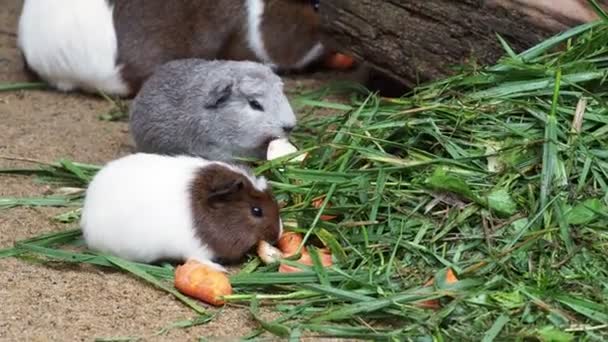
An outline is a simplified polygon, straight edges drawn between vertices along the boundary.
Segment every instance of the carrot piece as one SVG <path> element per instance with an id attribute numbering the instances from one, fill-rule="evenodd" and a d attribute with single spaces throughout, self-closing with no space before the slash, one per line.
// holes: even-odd
<path id="1" fill-rule="evenodd" d="M 329 221 L 334 219 L 338 216 L 328 215 L 321 215 L 320 218 L 320 220 L 325 221 Z"/>
<path id="2" fill-rule="evenodd" d="M 324 199 L 324 197 L 322 197 L 312 201 L 312 203 L 313 207 L 318 209 L 322 206 Z M 320 218 L 323 221 L 329 221 L 336 218 L 338 216 L 330 215 L 321 215 Z M 326 204 L 326 208 L 330 208 L 331 207 L 331 203 Z"/>
<path id="3" fill-rule="evenodd" d="M 438 299 L 431 299 L 433 300 L 428 300 L 416 303 L 416 306 L 423 308 L 433 309 L 436 310 L 442 308 Z M 453 284 L 459 281 L 458 280 L 455 274 L 450 267 L 446 273 L 446 284 Z M 424 287 L 432 286 L 435 280 L 436 279 L 432 278 L 424 284 Z"/>
<path id="4" fill-rule="evenodd" d="M 340 53 L 335 53 L 328 55 L 325 59 L 325 66 L 332 69 L 341 70 L 345 70 L 350 69 L 355 66 L 356 63 L 354 58 L 348 55 Z"/>
<path id="5" fill-rule="evenodd" d="M 428 300 L 416 303 L 415 305 L 418 307 L 425 309 L 430 309 L 437 310 L 441 308 L 441 305 L 438 299 L 430 299 L 432 300 Z"/>
<path id="6" fill-rule="evenodd" d="M 325 248 L 319 250 L 319 255 L 321 263 L 324 267 L 331 266 L 333 263 L 332 256 L 329 250 Z M 312 257 L 310 255 L 308 251 L 303 251 L 300 258 L 297 262 L 309 266 L 313 265 Z M 285 264 L 281 264 L 279 268 L 279 273 L 286 273 L 301 272 L 302 270 L 296 267 L 290 266 Z"/>
<path id="7" fill-rule="evenodd" d="M 458 282 L 458 280 L 455 274 L 451 268 L 449 268 L 446 274 L 446 282 L 449 284 L 453 284 L 457 282 Z"/>
<path id="8" fill-rule="evenodd" d="M 322 265 L 326 267 L 329 266 L 333 265 L 333 262 L 331 253 L 328 248 L 324 248 L 319 250 L 319 255 L 321 262 Z"/>
<path id="9" fill-rule="evenodd" d="M 299 246 L 303 240 L 302 236 L 298 233 L 294 232 L 285 232 L 279 239 L 277 244 L 284 257 L 289 257 L 295 254 Z M 319 252 L 320 259 L 323 266 L 331 266 L 333 263 L 332 256 L 330 250 L 326 248 L 321 248 Z M 309 266 L 313 265 L 312 259 L 306 247 L 301 248 L 301 258 L 296 262 Z M 284 273 L 301 272 L 301 269 L 281 263 L 279 267 L 279 272 Z"/>
<path id="10" fill-rule="evenodd" d="M 302 270 L 296 267 L 281 263 L 278 270 L 279 273 L 287 273 L 302 272 Z"/>
<path id="11" fill-rule="evenodd" d="M 184 264 L 177 267 L 175 271 L 175 278 L 174 285 L 178 290 L 186 295 L 196 298 L 215 306 L 222 306 L 225 302 L 221 299 L 217 297 L 232 294 L 232 288 L 228 277 L 223 273 L 215 270 L 195 260 L 190 259 Z"/>
<path id="12" fill-rule="evenodd" d="M 303 239 L 301 235 L 295 232 L 284 232 L 280 238 L 277 244 L 278 247 L 283 254 L 283 257 L 289 257 L 295 254 L 300 244 L 302 243 Z M 305 247 L 303 247 L 301 252 L 305 252 Z"/>

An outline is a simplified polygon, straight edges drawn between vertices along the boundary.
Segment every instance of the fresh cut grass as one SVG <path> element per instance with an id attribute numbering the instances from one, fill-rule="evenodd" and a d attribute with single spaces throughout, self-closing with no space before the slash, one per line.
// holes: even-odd
<path id="1" fill-rule="evenodd" d="M 608 339 L 608 87 L 608 23 L 596 22 L 571 29 L 517 55 L 500 36 L 507 55 L 494 66 L 483 68 L 464 67 L 452 77 L 427 84 L 398 99 L 383 98 L 354 85 L 335 84 L 295 97 L 294 108 L 305 114 L 293 139 L 307 157 L 301 165 L 287 162 L 291 157 L 257 164 L 256 171 L 269 177 L 278 200 L 286 204 L 281 213 L 292 229 L 303 233 L 308 243 L 323 243 L 333 251 L 335 265 L 325 269 L 316 265 L 296 274 L 278 274 L 276 265 L 263 265 L 253 254 L 231 279 L 235 292 L 227 301 L 247 305 L 260 328 L 241 338 L 254 339 L 264 332 L 295 339 L 304 335 L 404 341 L 480 340 L 485 341 L 599 341 Z M 88 251 L 74 252 L 72 247 L 83 245 L 79 229 L 18 241 L 13 248 L 0 250 L 0 257 L 84 263 L 119 269 L 172 294 L 190 308 L 196 316 L 192 321 L 169 323 L 167 329 L 186 328 L 213 320 L 213 312 L 202 304 L 178 293 L 172 286 L 174 268 L 170 265 L 143 265 Z M 4 173 L 35 175 L 59 189 L 84 188 L 100 166 L 62 161 L 28 169 L 0 170 Z M 68 195 L 32 199 L 0 198 L 0 211 L 19 206 L 71 206 L 55 220 L 77 224 L 83 192 L 69 191 Z M 260 306 L 269 306 L 281 314 L 275 321 L 264 321 L 259 314 Z M 415 304 L 435 298 L 442 304 L 439 310 L 425 309 Z M 326 100 L 335 93 L 346 94 L 347 101 L 337 103 Z M 448 269 L 453 270 L 460 281 L 451 284 L 445 280 Z M 315 115 L 318 110 L 331 111 L 334 115 Z M 323 215 L 338 216 L 330 221 L 322 220 Z M 320 209 L 311 203 L 322 198 Z M 422 286 L 433 277 L 433 286 Z"/>

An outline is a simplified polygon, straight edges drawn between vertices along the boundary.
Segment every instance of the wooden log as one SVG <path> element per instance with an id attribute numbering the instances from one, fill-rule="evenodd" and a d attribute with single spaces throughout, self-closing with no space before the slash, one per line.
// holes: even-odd
<path id="1" fill-rule="evenodd" d="M 422 82 L 446 76 L 454 71 L 453 67 L 474 61 L 483 65 L 495 63 L 505 53 L 495 34 L 501 35 L 516 52 L 520 52 L 567 28 L 597 19 L 596 14 L 586 0 L 371 0 L 328 0 L 320 2 L 319 13 L 328 44 L 353 55 L 381 73 L 388 75 L 409 88 Z M 599 5 L 608 8 L 608 0 L 598 0 Z"/>

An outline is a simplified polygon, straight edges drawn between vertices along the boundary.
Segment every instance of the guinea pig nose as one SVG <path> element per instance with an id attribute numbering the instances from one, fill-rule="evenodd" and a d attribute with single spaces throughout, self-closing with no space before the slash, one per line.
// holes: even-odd
<path id="1" fill-rule="evenodd" d="M 288 134 L 292 132 L 295 126 L 293 125 L 287 125 L 282 127 L 284 131 L 284 132 Z"/>

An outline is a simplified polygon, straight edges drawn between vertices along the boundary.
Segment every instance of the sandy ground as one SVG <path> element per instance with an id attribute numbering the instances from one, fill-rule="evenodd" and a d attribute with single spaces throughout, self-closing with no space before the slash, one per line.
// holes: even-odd
<path id="1" fill-rule="evenodd" d="M 67 341 L 126 336 L 143 337 L 147 340 L 195 340 L 199 337 L 223 336 L 228 337 L 242 336 L 256 327 L 246 310 L 236 307 L 226 307 L 212 323 L 189 329 L 176 329 L 163 336 L 151 337 L 155 332 L 173 322 L 194 317 L 194 313 L 171 296 L 125 274 L 87 266 L 44 266 L 10 258 L 0 260 L 0 341 Z M 110 122 L 99 120 L 99 115 L 106 113 L 114 106 L 104 99 L 78 94 L 64 94 L 52 91 L 21 91 L 0 93 L 0 155 L 51 161 L 66 158 L 77 161 L 101 164 L 130 152 L 132 147 L 125 122 Z M 0 248 L 11 246 L 14 241 L 53 231 L 58 231 L 72 227 L 56 223 L 50 219 L 66 209 L 42 208 L 18 208 L 0 212 Z M 3 0 L 0 9 L 0 83 L 27 80 L 16 44 L 16 25 L 22 0 Z M 32 178 L 1 175 L 0 180 L 0 197 L 15 196 L 39 196 L 49 189 L 34 182 Z M 313 78 L 285 81 L 288 88 L 319 83 L 317 75 Z M 10 166 L 24 166 L 24 163 L 0 159 L 0 168 Z"/>

